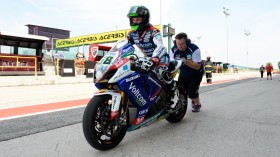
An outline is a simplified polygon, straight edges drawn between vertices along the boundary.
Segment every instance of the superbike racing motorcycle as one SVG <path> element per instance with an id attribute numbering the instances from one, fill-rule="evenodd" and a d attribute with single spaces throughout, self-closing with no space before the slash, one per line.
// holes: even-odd
<path id="1" fill-rule="evenodd" d="M 132 131 L 151 124 L 160 120 L 165 119 L 172 123 L 180 122 L 185 116 L 187 109 L 187 95 L 183 87 L 177 82 L 176 86 L 179 91 L 179 99 L 175 109 L 168 109 L 166 103 L 170 93 L 165 86 L 164 81 L 160 81 L 156 73 L 156 68 L 154 64 L 150 70 L 143 70 L 142 65 L 149 62 L 151 58 L 145 56 L 141 57 L 141 53 L 136 51 L 132 45 L 125 39 L 124 39 L 117 42 L 117 44 L 96 64 L 94 72 L 94 81 L 95 85 L 99 90 L 88 103 L 85 109 L 82 122 L 84 135 L 89 144 L 96 149 L 101 150 L 108 150 L 114 148 L 122 141 L 127 131 Z M 170 62 L 169 69 L 174 78 L 183 61 L 179 60 L 175 60 Z"/>

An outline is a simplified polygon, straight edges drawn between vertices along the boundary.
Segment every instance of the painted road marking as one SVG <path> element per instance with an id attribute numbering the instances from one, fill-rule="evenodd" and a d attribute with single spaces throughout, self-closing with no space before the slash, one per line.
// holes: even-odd
<path id="1" fill-rule="evenodd" d="M 0 109 L 0 121 L 3 120 L 11 119 L 29 116 L 34 115 L 47 113 L 65 110 L 82 107 L 87 106 L 85 105 L 89 102 L 90 98 L 86 98 L 88 99 L 83 99 L 67 101 L 59 102 L 44 104 L 35 105 L 29 106 L 25 106 L 12 108 Z M 243 78 L 235 79 L 230 79 L 217 81 L 213 81 L 212 84 L 204 83 L 206 82 L 201 83 L 201 86 L 206 86 L 223 83 L 228 82 L 230 82 L 243 79 L 251 78 L 253 77 L 241 77 Z"/>
<path id="2" fill-rule="evenodd" d="M 88 103 L 90 99 L 91 98 L 86 98 L 88 99 L 70 100 L 72 101 L 57 102 L 53 103 L 43 104 L 28 106 L 18 107 L 14 108 L 0 109 L 0 120 L 7 119 L 7 118 L 12 119 L 12 117 L 16 118 L 29 115 L 33 115 L 36 113 L 44 113 L 53 111 L 69 109 L 77 107 L 81 107 Z"/>
<path id="3" fill-rule="evenodd" d="M 209 83 L 203 82 L 199 85 L 201 86 L 207 86 L 211 85 L 224 83 L 229 82 L 240 80 L 251 78 L 253 77 L 240 77 L 242 78 L 234 79 L 229 79 L 225 80 L 213 81 L 212 84 L 207 84 Z"/>
<path id="4" fill-rule="evenodd" d="M 212 84 L 209 84 L 205 82 L 201 83 L 200 87 L 201 86 L 207 86 L 217 84 L 229 82 L 235 81 L 238 79 L 229 79 L 227 80 L 213 81 Z"/>
<path id="5" fill-rule="evenodd" d="M 83 105 L 79 106 L 73 107 L 58 109 L 48 111 L 36 112 L 33 113 L 20 115 L 8 117 L 0 118 L 0 121 L 12 119 L 26 117 L 36 115 L 49 113 L 61 111 L 72 109 L 77 108 L 84 107 L 87 105 Z"/>

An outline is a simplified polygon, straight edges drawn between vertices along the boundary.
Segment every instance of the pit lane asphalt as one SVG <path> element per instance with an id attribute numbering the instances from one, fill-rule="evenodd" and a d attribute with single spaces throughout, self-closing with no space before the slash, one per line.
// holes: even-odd
<path id="1" fill-rule="evenodd" d="M 40 114 L 37 115 L 18 118 L 7 120 L 0 121 L 0 133 L 1 131 L 0 138 L 0 142 L 9 140 L 25 136 L 42 132 L 44 132 L 58 128 L 60 128 L 71 125 L 77 124 L 82 122 L 82 118 L 85 107 L 80 107 L 78 108 L 61 111 L 54 112 L 50 113 Z M 207 86 L 201 86 L 199 92 L 202 94 L 209 91 L 230 86 L 244 82 L 259 79 L 257 78 L 250 78 L 248 79 L 240 80 L 218 84 Z"/>
<path id="2" fill-rule="evenodd" d="M 155 157 L 161 156 L 196 157 L 206 156 L 211 157 L 237 156 L 258 157 L 268 156 L 271 157 L 279 157 L 280 125 L 279 109 L 280 77 L 276 75 L 272 81 L 258 78 L 245 80 L 231 84 L 219 86 L 221 88 L 216 88 L 201 90 L 201 98 L 203 105 L 202 111 L 198 113 L 191 113 L 190 107 L 184 119 L 179 123 L 171 124 L 164 120 L 139 130 L 128 133 L 120 144 L 114 149 L 107 151 L 99 151 L 92 148 L 86 141 L 82 132 L 82 124 L 78 123 L 34 134 L 0 142 L 0 156 L 11 157 L 17 156 L 24 157 L 61 157 L 77 157 L 75 156 L 90 157 L 94 156 L 103 157 L 113 156 L 116 157 L 144 157 L 148 156 Z"/>

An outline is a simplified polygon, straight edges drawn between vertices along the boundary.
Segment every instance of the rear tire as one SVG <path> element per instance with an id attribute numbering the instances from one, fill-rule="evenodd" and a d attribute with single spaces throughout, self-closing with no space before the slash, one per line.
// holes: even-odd
<path id="1" fill-rule="evenodd" d="M 115 147 L 121 142 L 125 135 L 127 131 L 127 122 L 126 125 L 119 125 L 115 127 L 109 129 L 113 129 L 108 131 L 110 131 L 115 132 L 111 130 L 113 130 L 117 127 L 116 135 L 115 135 L 111 137 L 107 136 L 103 131 L 104 131 L 104 127 L 108 129 L 108 124 L 111 123 L 110 120 L 106 124 L 106 126 L 101 126 L 101 121 L 104 121 L 104 112 L 109 109 L 108 108 L 108 102 L 111 98 L 111 95 L 100 95 L 92 98 L 85 109 L 83 117 L 83 123 L 82 121 L 84 135 L 89 144 L 94 148 L 100 150 L 107 150 L 111 149 Z M 110 109 L 107 115 L 111 116 L 110 115 Z"/>

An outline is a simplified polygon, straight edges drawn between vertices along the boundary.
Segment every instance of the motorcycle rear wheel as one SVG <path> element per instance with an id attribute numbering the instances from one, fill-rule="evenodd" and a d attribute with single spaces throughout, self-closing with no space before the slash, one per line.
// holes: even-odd
<path id="1" fill-rule="evenodd" d="M 83 117 L 83 123 L 82 121 L 84 135 L 88 143 L 94 148 L 100 150 L 107 150 L 111 149 L 115 147 L 121 142 L 125 135 L 127 131 L 127 122 L 126 125 L 119 125 L 111 127 L 111 129 L 109 125 L 114 124 L 114 122 L 110 122 L 110 118 L 106 118 L 102 117 L 108 108 L 108 103 L 112 96 L 108 95 L 99 95 L 101 96 L 96 96 L 91 99 L 85 109 Z M 109 132 L 104 134 L 104 128 L 108 128 L 105 130 L 109 131 Z M 112 136 L 110 138 L 107 134 L 111 132 Z M 110 109 L 108 112 L 108 116 L 110 116 Z M 104 118 L 105 119 L 109 120 L 106 122 L 104 122 Z M 116 134 L 114 132 L 115 130 Z M 101 126 L 104 125 L 106 126 Z"/>

